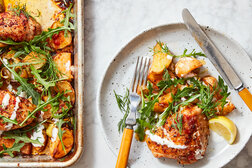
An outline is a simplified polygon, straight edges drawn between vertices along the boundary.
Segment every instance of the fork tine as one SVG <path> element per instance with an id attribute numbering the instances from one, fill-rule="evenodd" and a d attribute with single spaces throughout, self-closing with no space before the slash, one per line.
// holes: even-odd
<path id="1" fill-rule="evenodd" d="M 146 58 L 148 59 L 147 66 L 144 72 L 144 78 L 143 76 L 144 83 L 143 81 L 143 86 L 147 86 L 147 79 L 148 73 L 150 66 L 151 59 L 150 58 Z"/>
<path id="2" fill-rule="evenodd" d="M 134 88 L 133 92 L 135 92 L 136 94 L 137 90 L 138 85 L 139 86 L 141 74 L 141 70 L 143 62 L 143 57 L 141 57 L 140 64 L 139 65 L 138 72 L 136 78 L 136 82 L 134 84 Z"/>
<path id="3" fill-rule="evenodd" d="M 135 83 L 136 81 L 136 79 L 137 73 L 139 60 L 140 56 L 139 58 L 138 56 L 137 61 L 134 73 L 131 83 L 130 87 L 130 91 L 133 92 Z"/>
<path id="4" fill-rule="evenodd" d="M 144 73 L 146 68 L 147 58 L 144 58 L 144 64 L 142 70 L 141 68 L 141 73 L 139 86 L 142 86 L 144 82 L 144 78 L 145 74 Z"/>

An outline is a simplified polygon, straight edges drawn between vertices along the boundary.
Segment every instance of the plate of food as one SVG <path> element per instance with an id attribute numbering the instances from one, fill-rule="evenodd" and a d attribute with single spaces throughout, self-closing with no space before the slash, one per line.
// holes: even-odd
<path id="1" fill-rule="evenodd" d="M 82 39 L 82 34 L 81 30 L 76 28 L 82 24 L 80 6 L 83 4 L 79 1 L 74 2 L 70 1 L 55 1 L 51 0 L 39 1 L 20 0 L 20 1 L 6 0 L 1 2 L 1 9 L 0 18 L 1 22 L 0 41 L 0 130 L 0 167 L 64 167 L 73 164 L 79 158 L 82 151 L 82 114 L 83 80 L 77 80 L 78 77 L 83 78 Z"/>
<path id="2" fill-rule="evenodd" d="M 137 117 L 137 124 L 134 128 L 135 135 L 132 144 L 128 163 L 128 167 L 222 167 L 235 157 L 243 148 L 251 136 L 252 128 L 250 121 L 252 118 L 252 113 L 236 92 L 227 86 L 213 65 L 205 56 L 187 29 L 185 25 L 180 23 L 156 27 L 142 33 L 127 44 L 115 57 L 110 64 L 105 73 L 98 92 L 97 104 L 100 122 L 101 127 L 106 141 L 112 152 L 117 156 L 120 147 L 122 131 L 125 127 L 125 121 L 129 111 L 129 93 L 128 89 L 134 72 L 136 61 L 139 56 L 148 57 L 152 59 L 148 74 L 148 83 L 146 87 L 138 87 L 138 93 L 142 98 L 142 102 L 139 106 Z M 250 91 L 252 86 L 252 78 L 251 59 L 242 48 L 241 46 L 229 37 L 208 27 L 201 27 L 211 39 L 229 62 Z"/>

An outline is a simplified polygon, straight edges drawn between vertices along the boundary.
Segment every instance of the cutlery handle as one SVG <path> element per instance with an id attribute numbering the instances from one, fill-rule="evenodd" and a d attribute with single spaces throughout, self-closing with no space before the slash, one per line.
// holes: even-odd
<path id="1" fill-rule="evenodd" d="M 129 157 L 130 150 L 133 134 L 133 129 L 125 128 L 123 132 L 123 134 L 120 148 L 117 160 L 116 167 L 117 168 L 126 168 L 128 160 L 128 155 Z"/>
<path id="2" fill-rule="evenodd" d="M 250 92 L 249 92 L 247 88 L 245 88 L 239 92 L 239 94 L 240 96 L 249 108 L 252 112 L 252 96 Z"/>

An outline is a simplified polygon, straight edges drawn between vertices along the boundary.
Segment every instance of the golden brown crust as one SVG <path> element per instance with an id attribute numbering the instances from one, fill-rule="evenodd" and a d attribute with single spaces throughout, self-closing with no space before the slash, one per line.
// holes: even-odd
<path id="1" fill-rule="evenodd" d="M 31 117 L 21 126 L 19 124 L 21 124 L 25 119 L 28 115 L 30 111 L 31 113 L 36 107 L 36 106 L 26 99 L 21 97 L 17 97 L 21 100 L 20 101 L 18 104 L 19 107 L 18 108 L 16 112 L 16 121 L 18 122 L 18 125 L 13 124 L 13 125 L 10 129 L 11 130 L 21 128 L 25 126 L 30 124 L 33 120 L 35 118 Z M 16 103 L 17 100 L 15 95 L 11 92 L 3 90 L 0 90 L 0 103 L 2 106 L 3 99 L 7 93 L 10 96 L 9 103 L 6 107 L 1 106 L 0 109 L 0 115 L 4 116 L 5 117 L 10 118 L 14 110 Z M 0 118 L 0 130 L 6 131 L 9 130 L 9 129 L 5 127 L 9 124 L 8 123 L 4 123 L 2 118 L 1 120 Z"/>
<path id="2" fill-rule="evenodd" d="M 196 154 L 199 151 L 201 151 L 199 157 L 204 156 L 208 142 L 209 131 L 208 122 L 205 116 L 201 113 L 201 109 L 196 106 L 192 107 L 185 107 L 181 112 L 183 115 L 183 129 L 181 135 L 177 129 L 172 126 L 174 116 L 168 117 L 166 122 L 162 128 L 160 127 L 156 130 L 154 134 L 159 136 L 162 138 L 167 138 L 167 133 L 170 139 L 177 145 L 184 145 L 188 147 L 184 149 L 178 149 L 169 147 L 165 145 L 160 145 L 153 141 L 148 137 L 146 141 L 149 148 L 152 152 L 155 157 L 165 157 L 175 159 L 182 164 L 189 164 L 193 163 L 197 161 Z M 165 134 L 163 128 L 167 132 Z"/>
<path id="3" fill-rule="evenodd" d="M 19 15 L 16 13 L 12 11 L 7 11 L 9 12 L 0 13 L 0 37 L 2 40 L 6 40 L 8 38 L 18 42 L 23 41 L 29 41 L 33 39 L 35 35 L 37 35 L 41 33 L 41 28 L 40 24 L 36 22 L 33 18 L 27 16 L 21 12 Z"/>

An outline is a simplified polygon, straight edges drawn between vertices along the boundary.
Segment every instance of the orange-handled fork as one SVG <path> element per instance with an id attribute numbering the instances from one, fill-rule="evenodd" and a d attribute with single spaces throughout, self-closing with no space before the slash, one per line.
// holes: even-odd
<path id="1" fill-rule="evenodd" d="M 136 125 L 136 116 L 137 108 L 141 100 L 141 98 L 137 93 L 138 86 L 139 87 L 148 85 L 147 84 L 147 76 L 150 65 L 150 58 L 148 58 L 138 57 L 132 81 L 129 89 L 130 93 L 129 95 L 130 97 L 130 112 L 126 120 L 126 128 L 124 129 L 120 148 L 117 160 L 116 167 L 117 168 L 125 168 L 127 165 L 133 135 L 134 129 L 133 131 L 133 126 Z"/>

